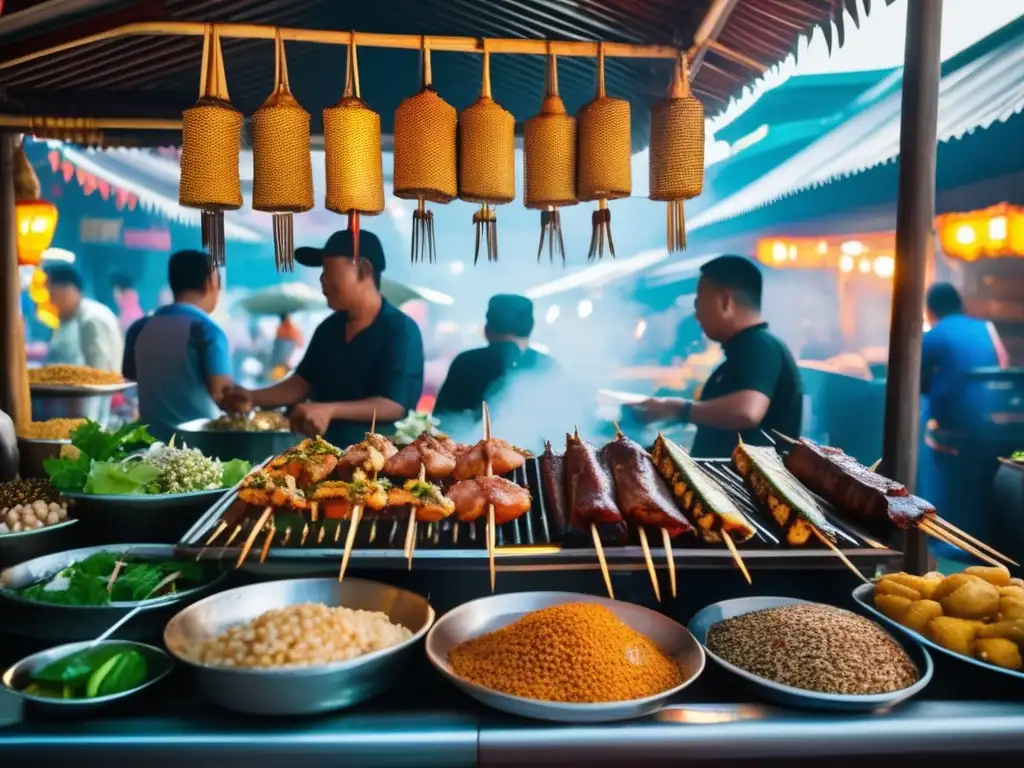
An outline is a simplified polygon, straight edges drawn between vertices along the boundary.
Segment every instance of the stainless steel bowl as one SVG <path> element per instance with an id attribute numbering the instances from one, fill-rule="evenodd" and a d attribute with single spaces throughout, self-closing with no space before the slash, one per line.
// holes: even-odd
<path id="1" fill-rule="evenodd" d="M 301 441 L 304 436 L 288 431 L 242 431 L 209 429 L 210 419 L 197 419 L 177 425 L 175 431 L 178 437 L 188 445 L 202 451 L 205 455 L 225 461 L 237 458 L 247 460 L 254 465 L 261 464 L 270 457 L 280 455 Z"/>
<path id="2" fill-rule="evenodd" d="M 44 479 L 49 478 L 43 465 L 46 458 L 58 458 L 63 446 L 72 444 L 70 440 L 44 439 L 27 438 L 19 436 L 17 440 L 19 453 L 19 473 L 22 478 L 40 478 Z"/>
<path id="3" fill-rule="evenodd" d="M 137 544 L 117 544 L 74 549 L 33 559 L 0 572 L 0 614 L 5 631 L 49 642 L 67 643 L 95 638 L 136 606 L 137 602 L 112 603 L 105 606 L 65 606 L 27 600 L 15 591 L 53 576 L 70 565 L 100 551 L 121 553 L 130 550 L 133 556 L 144 559 L 169 559 L 174 557 L 174 548 L 169 545 Z M 221 574 L 205 585 L 144 601 L 145 606 L 138 616 L 117 632 L 120 637 L 145 638 L 158 637 L 164 624 L 182 604 L 197 600 L 213 591 L 226 574 Z"/>
<path id="4" fill-rule="evenodd" d="M 150 645 L 120 640 L 106 640 L 96 644 L 96 648 L 113 647 L 136 650 L 146 658 L 150 677 L 142 685 L 130 690 L 107 696 L 83 699 L 57 699 L 37 696 L 26 693 L 22 690 L 30 683 L 32 674 L 49 664 L 73 653 L 87 649 L 93 641 L 86 641 L 60 645 L 28 656 L 7 669 L 2 676 L 2 681 L 7 690 L 37 707 L 67 713 L 99 708 L 132 696 L 154 685 L 167 676 L 173 667 L 173 660 L 164 650 Z"/>
<path id="5" fill-rule="evenodd" d="M 70 517 L 58 523 L 31 530 L 0 534 L 0 569 L 5 568 L 42 556 L 61 551 L 75 544 L 75 535 L 79 530 L 72 528 L 78 521 Z"/>
<path id="6" fill-rule="evenodd" d="M 931 657 L 921 645 L 889 635 L 893 641 L 904 649 L 917 669 L 919 678 L 912 686 L 889 693 L 869 695 L 845 695 L 816 692 L 777 683 L 755 675 L 729 663 L 707 648 L 707 635 L 711 627 L 722 620 L 761 610 L 810 603 L 804 600 L 781 597 L 751 597 L 728 600 L 713 604 L 701 610 L 690 620 L 688 627 L 713 661 L 742 680 L 747 686 L 767 699 L 786 705 L 810 709 L 834 711 L 872 711 L 891 707 L 917 694 L 929 683 L 933 674 L 933 663 Z"/>
<path id="7" fill-rule="evenodd" d="M 417 646 L 433 624 L 434 611 L 426 600 L 417 594 L 380 583 L 349 578 L 340 583 L 334 578 L 273 581 L 229 590 L 205 599 L 178 613 L 168 624 L 164 633 L 164 644 L 176 658 L 193 669 L 198 687 L 211 700 L 228 709 L 256 715 L 303 715 L 339 709 L 356 704 L 382 692 L 399 679 L 406 664 L 416 653 Z M 212 666 L 196 662 L 189 652 L 199 644 L 216 637 L 232 627 L 244 624 L 269 610 L 304 603 L 314 603 L 383 612 L 393 621 L 413 631 L 413 637 L 399 645 L 350 660 L 321 666 L 268 669 L 248 669 Z"/>
<path id="8" fill-rule="evenodd" d="M 118 542 L 147 541 L 157 543 L 175 543 L 189 530 L 199 517 L 230 489 L 218 489 L 175 494 L 129 495 L 102 495 L 79 493 L 64 493 L 64 497 L 70 501 L 69 513 L 87 525 L 95 540 Z"/>
<path id="9" fill-rule="evenodd" d="M 589 595 L 565 592 L 525 592 L 490 596 L 469 602 L 445 614 L 432 629 L 427 639 L 427 655 L 432 664 L 450 681 L 476 700 L 495 709 L 529 718 L 568 723 L 592 723 L 630 719 L 647 715 L 659 710 L 669 699 L 692 683 L 703 671 L 705 660 L 703 649 L 686 628 L 664 615 L 637 605 Z M 648 637 L 668 655 L 678 660 L 684 679 L 680 685 L 655 696 L 628 701 L 582 704 L 543 701 L 504 694 L 467 681 L 455 674 L 448 660 L 449 652 L 460 643 L 509 625 L 530 612 L 565 603 L 591 603 L 607 607 L 626 625 Z"/>
<path id="10" fill-rule="evenodd" d="M 863 584 L 854 590 L 853 596 L 863 610 L 867 611 L 880 621 L 891 627 L 904 636 L 911 638 L 912 642 L 916 642 L 950 657 L 984 670 L 1024 680 L 1024 672 L 1000 667 L 982 661 L 950 650 L 934 642 L 923 635 L 902 625 L 878 611 L 873 605 L 874 585 Z"/>

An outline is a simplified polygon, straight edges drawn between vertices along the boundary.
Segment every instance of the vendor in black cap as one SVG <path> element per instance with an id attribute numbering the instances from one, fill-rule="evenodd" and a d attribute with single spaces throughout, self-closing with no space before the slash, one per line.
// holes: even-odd
<path id="1" fill-rule="evenodd" d="M 347 230 L 334 233 L 323 248 L 301 247 L 295 250 L 296 261 L 304 266 L 321 268 L 321 287 L 333 314 L 319 325 L 295 373 L 272 387 L 254 391 L 234 387 L 225 399 L 225 410 L 244 413 L 255 408 L 294 406 L 290 418 L 295 431 L 320 436 L 341 447 L 360 441 L 376 413 L 377 425 L 394 423 L 415 407 L 423 390 L 424 356 L 421 333 L 413 320 L 384 299 L 380 292 L 381 274 L 385 268 L 385 257 L 378 237 L 364 229 L 360 234 L 358 262 L 352 258 L 352 234 Z"/>
<path id="2" fill-rule="evenodd" d="M 461 353 L 453 360 L 434 407 L 434 413 L 441 417 L 469 412 L 478 415 L 485 400 L 492 401 L 508 385 L 512 376 L 518 373 L 545 373 L 554 371 L 557 367 L 552 358 L 529 347 L 529 341 L 534 325 L 532 301 L 523 296 L 502 294 L 491 297 L 487 310 L 485 335 L 489 345 Z"/>

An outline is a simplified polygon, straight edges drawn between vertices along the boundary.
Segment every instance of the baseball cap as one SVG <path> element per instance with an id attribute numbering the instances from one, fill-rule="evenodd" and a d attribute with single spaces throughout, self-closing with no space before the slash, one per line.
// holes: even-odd
<path id="1" fill-rule="evenodd" d="M 299 264 L 309 267 L 321 267 L 325 258 L 338 257 L 353 258 L 353 231 L 346 229 L 332 234 L 322 248 L 307 246 L 295 248 L 295 259 Z M 378 276 L 385 270 L 386 262 L 382 246 L 378 237 L 368 230 L 361 230 L 359 236 L 359 257 L 369 262 Z"/>
<path id="2" fill-rule="evenodd" d="M 503 334 L 510 334 L 522 337 L 528 337 L 532 332 L 534 324 L 533 309 L 533 302 L 524 296 L 511 294 L 498 294 L 491 297 L 488 306 L 486 318 L 488 327 L 492 333 Z"/>

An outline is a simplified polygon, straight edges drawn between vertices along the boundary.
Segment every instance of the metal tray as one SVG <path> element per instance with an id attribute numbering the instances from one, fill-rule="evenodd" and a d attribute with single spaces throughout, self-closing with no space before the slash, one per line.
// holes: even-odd
<path id="1" fill-rule="evenodd" d="M 445 614 L 435 625 L 427 637 L 426 649 L 429 660 L 448 680 L 475 699 L 492 708 L 520 716 L 565 723 L 594 723 L 630 719 L 648 715 L 661 709 L 670 699 L 696 680 L 704 669 L 705 655 L 701 646 L 686 628 L 664 615 L 638 605 L 595 596 L 566 592 L 525 592 L 490 596 L 469 602 Z M 605 606 L 629 627 L 647 636 L 665 652 L 678 660 L 685 679 L 681 684 L 658 695 L 636 700 L 587 704 L 542 701 L 505 694 L 468 681 L 455 674 L 448 661 L 449 652 L 460 643 L 507 626 L 529 612 L 566 603 L 589 603 Z"/>
<path id="2" fill-rule="evenodd" d="M 853 591 L 853 597 L 862 608 L 874 617 L 909 637 L 914 641 L 943 654 L 984 670 L 1024 680 L 1024 672 L 1002 668 L 950 650 L 932 641 L 923 635 L 900 624 L 877 610 L 873 604 L 872 599 L 874 589 L 873 585 L 863 584 Z"/>
<path id="3" fill-rule="evenodd" d="M 549 568 L 591 570 L 599 568 L 590 540 L 576 542 L 560 540 L 544 504 L 537 459 L 531 458 L 510 478 L 531 490 L 534 502 L 530 511 L 515 521 L 499 527 L 496 536 L 496 570 L 508 572 Z M 727 459 L 700 462 L 723 486 L 755 527 L 756 537 L 739 546 L 748 568 L 776 567 L 799 568 L 844 568 L 841 562 L 827 548 L 815 544 L 793 548 L 779 542 L 778 527 L 757 509 Z M 243 569 L 268 572 L 286 563 L 292 573 L 337 572 L 349 523 L 342 521 L 340 534 L 335 538 L 336 521 L 320 522 L 327 529 L 321 542 L 317 526 L 312 526 L 303 546 L 300 542 L 304 520 L 298 515 L 281 514 L 276 517 L 277 535 L 264 564 L 258 563 L 264 535 L 260 534 Z M 449 520 L 435 525 L 419 525 L 414 562 L 418 568 L 487 570 L 488 564 L 484 521 L 457 523 Z M 220 500 L 179 540 L 179 552 L 234 560 L 260 511 L 241 503 L 234 491 Z M 351 556 L 352 568 L 405 568 L 407 561 L 403 551 L 406 522 L 364 520 L 361 524 Z M 840 532 L 839 546 L 861 569 L 870 572 L 880 567 L 898 566 L 902 559 L 900 553 L 888 548 L 865 531 L 843 520 L 833 509 L 826 514 Z M 736 568 L 725 546 L 712 546 L 695 539 L 673 542 L 674 560 L 677 568 Z M 609 568 L 620 572 L 646 569 L 642 547 L 633 539 L 628 545 L 604 547 Z M 653 537 L 650 545 L 657 569 L 668 568 L 660 537 Z M 222 520 L 228 524 L 227 532 L 221 534 L 213 547 L 203 547 Z M 230 547 L 223 546 L 231 532 L 241 526 Z M 282 544 L 286 527 L 293 528 L 287 545 Z"/>
<path id="4" fill-rule="evenodd" d="M 417 654 L 417 646 L 434 623 L 434 612 L 427 600 L 417 594 L 381 583 L 351 578 L 339 583 L 336 578 L 273 581 L 232 589 L 207 598 L 178 613 L 167 625 L 164 634 L 164 644 L 178 660 L 192 669 L 197 685 L 204 694 L 219 705 L 238 712 L 261 715 L 303 715 L 339 709 L 354 705 L 382 692 L 400 679 L 406 665 Z M 213 666 L 197 662 L 190 657 L 189 649 L 198 643 L 214 638 L 230 628 L 246 623 L 267 611 L 301 603 L 317 603 L 386 613 L 392 621 L 408 628 L 414 635 L 399 645 L 342 662 L 319 666 L 252 669 Z"/>
<path id="5" fill-rule="evenodd" d="M 73 563 L 101 551 L 121 553 L 128 551 L 141 559 L 171 559 L 174 555 L 173 547 L 166 545 L 142 544 L 121 544 L 88 547 L 70 550 L 33 559 L 0 572 L 0 613 L 5 630 L 19 635 L 56 643 L 81 641 L 97 637 L 116 621 L 136 607 L 138 602 L 111 603 L 105 606 L 75 606 L 55 605 L 26 599 L 13 591 L 49 578 Z M 154 636 L 172 614 L 184 603 L 195 601 L 215 590 L 226 574 L 221 574 L 206 584 L 146 601 L 139 616 L 119 630 L 117 637 L 147 638 Z"/>
<path id="6" fill-rule="evenodd" d="M 729 663 L 707 648 L 707 636 L 711 627 L 722 620 L 765 609 L 810 603 L 804 600 L 781 597 L 751 597 L 721 601 L 699 611 L 689 622 L 688 628 L 712 660 L 724 669 L 741 678 L 749 688 L 766 698 L 782 704 L 801 708 L 834 711 L 873 711 L 891 707 L 917 694 L 928 684 L 933 674 L 933 662 L 926 650 L 914 641 L 888 635 L 906 651 L 917 668 L 920 678 L 911 686 L 891 693 L 870 695 L 846 695 L 815 692 L 777 683 L 755 675 Z"/>
<path id="7" fill-rule="evenodd" d="M 30 394 L 34 397 L 71 398 L 80 398 L 100 396 L 109 396 L 137 387 L 136 382 L 121 382 L 116 384 L 98 385 L 84 385 L 30 384 Z"/>

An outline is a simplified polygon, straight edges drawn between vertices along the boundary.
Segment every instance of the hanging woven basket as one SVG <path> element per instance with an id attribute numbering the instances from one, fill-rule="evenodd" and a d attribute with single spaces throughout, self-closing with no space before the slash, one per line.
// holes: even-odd
<path id="1" fill-rule="evenodd" d="M 576 204 L 576 119 L 567 113 L 559 94 L 556 56 L 549 53 L 547 57 L 545 94 L 539 114 L 527 120 L 524 127 L 524 204 L 527 208 L 541 210 L 541 231 L 537 256 L 540 261 L 546 239 L 549 246 L 549 258 L 553 261 L 557 251 L 564 262 L 564 244 L 560 225 L 559 208 Z"/>
<path id="2" fill-rule="evenodd" d="M 604 46 L 602 42 L 598 48 L 598 68 L 597 91 L 595 98 L 579 110 L 577 124 L 577 199 L 584 201 L 598 201 L 600 207 L 593 215 L 592 237 L 589 258 L 602 257 L 606 239 L 611 255 L 615 255 L 610 226 L 610 212 L 607 207 L 607 201 L 627 197 L 631 194 L 631 124 L 630 103 L 625 100 L 608 97 L 605 90 Z"/>
<path id="3" fill-rule="evenodd" d="M 385 209 L 382 160 L 380 117 L 361 100 L 359 73 L 354 32 L 349 45 L 345 88 L 341 100 L 334 106 L 323 110 L 325 160 L 326 166 L 326 206 L 328 210 L 349 216 L 348 227 L 353 233 L 353 259 L 359 259 L 360 216 L 376 216 Z"/>
<path id="4" fill-rule="evenodd" d="M 253 171 L 253 210 L 274 214 L 273 221 L 275 259 L 279 270 L 292 270 L 294 266 L 294 234 L 292 214 L 312 210 L 314 203 L 314 194 L 310 147 L 310 115 L 297 102 L 290 90 L 284 42 L 278 29 L 275 36 L 275 83 L 273 92 L 252 117 Z"/>
<path id="5" fill-rule="evenodd" d="M 511 202 L 515 197 L 515 121 L 513 115 L 494 101 L 491 95 L 490 70 L 490 56 L 485 43 L 481 94 L 477 101 L 461 113 L 459 120 L 459 195 L 464 201 L 482 203 L 481 209 L 474 214 L 476 237 L 474 264 L 478 261 L 481 238 L 486 242 L 488 261 L 496 261 L 498 256 L 496 214 L 492 207 Z"/>
<path id="6" fill-rule="evenodd" d="M 670 252 L 685 250 L 686 243 L 683 201 L 701 195 L 704 179 L 704 145 L 705 135 L 703 106 L 693 95 L 689 86 L 688 63 L 683 52 L 674 67 L 673 78 L 667 97 L 653 105 L 651 116 L 649 160 L 650 200 L 668 202 L 667 217 L 667 245 Z"/>
<path id="7" fill-rule="evenodd" d="M 182 145 L 180 165 L 179 202 L 182 206 L 202 210 L 202 244 L 209 252 L 213 265 L 223 265 L 225 260 L 223 211 L 240 209 L 242 201 L 239 167 L 243 117 L 230 103 L 219 36 L 214 24 L 209 28 L 204 38 L 200 95 L 197 105 L 183 112 Z"/>
<path id="8" fill-rule="evenodd" d="M 422 52 L 422 90 L 417 94 L 402 101 L 394 113 L 394 161 L 393 192 L 397 198 L 418 200 L 418 206 L 414 214 L 412 257 L 414 262 L 424 259 L 434 262 L 436 254 L 433 233 L 433 216 L 425 207 L 425 202 L 448 203 L 458 195 L 457 158 L 457 114 L 455 108 L 443 100 L 432 87 L 431 63 L 428 39 L 424 37 Z"/>

